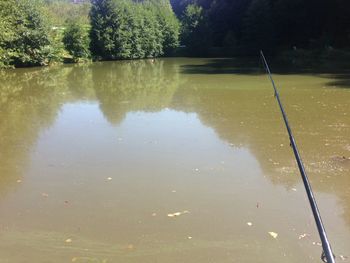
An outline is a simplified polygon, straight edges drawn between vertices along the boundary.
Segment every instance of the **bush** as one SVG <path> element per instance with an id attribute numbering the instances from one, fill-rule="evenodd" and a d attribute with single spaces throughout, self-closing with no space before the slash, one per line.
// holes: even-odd
<path id="1" fill-rule="evenodd" d="M 40 1 L 34 0 L 0 0 L 0 66 L 11 66 L 9 65 L 20 66 L 47 65 L 54 57 L 54 50 L 52 49 L 50 37 L 50 29 Z"/>
<path id="2" fill-rule="evenodd" d="M 83 25 L 76 21 L 70 21 L 67 25 L 65 31 L 64 30 L 63 42 L 66 49 L 73 58 L 74 61 L 84 60 L 90 58 L 90 52 L 89 48 L 90 44 L 89 32 L 89 28 Z"/>

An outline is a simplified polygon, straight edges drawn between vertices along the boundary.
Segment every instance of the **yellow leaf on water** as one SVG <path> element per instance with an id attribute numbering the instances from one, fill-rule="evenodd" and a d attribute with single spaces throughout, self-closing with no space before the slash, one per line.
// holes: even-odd
<path id="1" fill-rule="evenodd" d="M 268 232 L 272 237 L 276 239 L 278 235 L 278 233 L 272 232 Z"/>
<path id="2" fill-rule="evenodd" d="M 187 210 L 183 210 L 185 211 L 172 213 L 167 214 L 168 217 L 176 217 L 184 214 L 188 214 L 190 212 Z"/>
<path id="3" fill-rule="evenodd" d="M 130 244 L 127 246 L 127 249 L 131 250 L 134 249 L 134 245 Z"/>
<path id="4" fill-rule="evenodd" d="M 72 241 L 73 240 L 69 238 L 64 241 L 67 243 L 71 243 Z"/>

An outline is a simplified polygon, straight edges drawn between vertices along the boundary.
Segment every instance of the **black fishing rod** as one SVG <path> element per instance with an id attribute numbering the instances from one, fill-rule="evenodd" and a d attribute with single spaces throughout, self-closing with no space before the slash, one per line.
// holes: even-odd
<path id="1" fill-rule="evenodd" d="M 309 180 L 307 175 L 300 155 L 287 118 L 286 114 L 279 96 L 279 94 L 274 81 L 269 67 L 264 55 L 262 51 L 259 52 L 263 61 L 264 66 L 274 89 L 275 96 L 278 102 L 284 121 L 286 127 L 289 135 L 290 145 L 292 147 L 299 169 L 304 185 L 309 201 L 313 214 L 317 227 L 322 244 L 323 250 L 321 257 L 322 261 L 329 263 L 335 263 L 335 258 L 330 245 L 321 217 Z"/>

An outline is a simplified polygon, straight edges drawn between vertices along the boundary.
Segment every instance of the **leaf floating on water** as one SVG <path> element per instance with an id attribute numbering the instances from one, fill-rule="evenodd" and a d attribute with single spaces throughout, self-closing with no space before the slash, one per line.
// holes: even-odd
<path id="1" fill-rule="evenodd" d="M 134 249 L 134 245 L 130 244 L 127 246 L 127 249 L 131 250 Z"/>
<path id="2" fill-rule="evenodd" d="M 19 179 L 15 182 L 20 183 L 23 181 Z"/>
<path id="3" fill-rule="evenodd" d="M 152 213 L 153 218 L 154 217 L 158 215 L 156 213 Z"/>
<path id="4" fill-rule="evenodd" d="M 73 239 L 69 238 L 65 240 L 65 243 L 71 243 L 73 241 L 71 240 Z"/>
<path id="5" fill-rule="evenodd" d="M 293 191 L 297 191 L 297 189 L 295 188 L 290 189 Z"/>
<path id="6" fill-rule="evenodd" d="M 114 178 L 111 177 L 108 177 L 107 180 L 110 181 Z"/>
<path id="7" fill-rule="evenodd" d="M 300 235 L 299 236 L 298 238 L 299 240 L 304 238 L 310 236 L 309 234 L 305 233 Z"/>
<path id="8" fill-rule="evenodd" d="M 188 239 L 190 240 L 194 237 L 189 236 L 188 235 Z"/>
<path id="9" fill-rule="evenodd" d="M 340 255 L 338 256 L 340 257 L 342 261 L 344 261 L 348 259 L 348 256 Z"/>
<path id="10" fill-rule="evenodd" d="M 184 210 L 186 211 L 171 213 L 167 214 L 168 217 L 175 217 L 185 214 L 189 213 L 189 211 L 188 210 Z"/>
<path id="11" fill-rule="evenodd" d="M 248 227 L 249 226 L 250 226 L 254 225 L 250 222 L 247 222 Z"/>
<path id="12" fill-rule="evenodd" d="M 272 232 L 267 232 L 275 239 L 278 237 L 278 233 Z"/>

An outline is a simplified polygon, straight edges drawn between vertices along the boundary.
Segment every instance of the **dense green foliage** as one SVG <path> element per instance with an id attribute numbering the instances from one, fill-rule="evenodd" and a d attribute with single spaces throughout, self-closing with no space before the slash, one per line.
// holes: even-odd
<path id="1" fill-rule="evenodd" d="M 206 28 L 207 32 L 201 34 L 202 38 L 198 41 L 198 34 L 191 35 L 189 40 L 187 30 L 183 30 L 183 43 L 193 46 L 191 43 L 202 42 L 211 42 L 211 45 L 217 47 L 232 47 L 241 53 L 252 53 L 259 49 L 279 50 L 283 49 L 300 48 L 310 49 L 331 47 L 338 48 L 350 48 L 350 2 L 347 0 L 316 0 L 172 0 L 173 7 L 178 16 L 187 19 L 188 15 L 188 11 L 187 7 L 194 4 L 201 7 L 203 10 L 202 28 Z M 189 27 L 184 19 L 183 24 L 185 28 Z"/>
<path id="2" fill-rule="evenodd" d="M 209 55 L 211 50 L 228 50 L 230 54 L 255 54 L 260 49 L 271 52 L 306 49 L 321 50 L 345 49 L 350 48 L 350 2 L 346 0 L 169 0 L 119 0 L 0 0 L 0 67 L 46 65 L 52 62 L 64 60 L 79 60 L 91 57 L 98 59 L 130 59 L 170 55 L 180 44 L 179 35 L 181 30 L 181 41 L 186 47 L 189 55 Z"/>
<path id="3" fill-rule="evenodd" d="M 19 66 L 38 65 L 47 65 L 54 57 L 54 51 L 52 48 L 50 36 L 50 31 L 44 11 L 40 2 L 33 0 L 0 0 L 0 66 L 6 66 L 14 64 Z"/>
<path id="4" fill-rule="evenodd" d="M 162 31 L 162 37 L 161 41 L 163 48 L 164 53 L 167 54 L 171 52 L 174 48 L 178 47 L 179 43 L 180 28 L 180 24 L 173 11 L 169 1 L 167 0 L 148 0 L 151 4 L 150 8 L 154 10 Z"/>
<path id="5" fill-rule="evenodd" d="M 179 45 L 180 24 L 171 7 L 169 0 L 91 0 L 61 0 L 0 0 L 0 67 L 46 65 L 52 62 L 64 60 L 79 61 L 90 57 L 91 49 L 95 58 L 110 59 L 126 59 L 152 57 L 168 54 Z"/>
<path id="6" fill-rule="evenodd" d="M 168 51 L 177 46 L 178 42 L 179 28 L 177 20 L 168 1 L 146 1 L 136 2 L 129 0 L 92 0 L 92 6 L 90 14 L 91 20 L 91 29 L 92 51 L 94 55 L 107 59 L 124 59 L 152 57 L 163 55 L 165 51 Z"/>
<path id="7" fill-rule="evenodd" d="M 89 27 L 87 27 L 77 21 L 70 21 L 67 25 L 65 30 L 64 33 L 63 39 L 64 45 L 66 49 L 73 58 L 76 61 L 87 59 L 90 57 L 90 49 L 89 51 L 90 44 L 89 31 Z"/>

